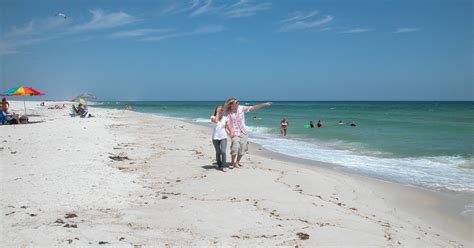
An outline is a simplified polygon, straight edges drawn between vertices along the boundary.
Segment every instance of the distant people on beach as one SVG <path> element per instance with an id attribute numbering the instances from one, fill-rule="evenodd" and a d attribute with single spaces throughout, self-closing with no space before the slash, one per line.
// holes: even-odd
<path id="1" fill-rule="evenodd" d="M 79 116 L 83 118 L 94 117 L 93 115 L 88 112 L 88 109 L 86 105 L 81 103 L 78 103 L 80 104 L 76 107 L 75 105 L 72 105 L 72 111 L 70 114 L 71 117 Z"/>
<path id="2" fill-rule="evenodd" d="M 309 123 L 310 128 L 314 128 L 315 126 L 314 127 L 314 122 L 312 121 L 310 121 L 310 125 Z"/>
<path id="3" fill-rule="evenodd" d="M 48 109 L 62 109 L 66 108 L 66 105 L 65 104 L 61 105 L 57 104 L 53 106 L 49 106 Z"/>
<path id="4" fill-rule="evenodd" d="M 212 142 L 214 146 L 216 153 L 216 161 L 218 166 L 217 168 L 225 173 L 227 171 L 226 164 L 226 156 L 227 140 L 227 136 L 230 132 L 226 124 L 228 118 L 224 114 L 224 110 L 221 105 L 217 105 L 212 116 L 211 117 L 211 121 L 213 124 Z"/>
<path id="5" fill-rule="evenodd" d="M 45 103 L 43 102 L 41 102 L 40 106 L 44 107 L 45 105 Z"/>
<path id="6" fill-rule="evenodd" d="M 355 122 L 351 122 L 350 126 L 354 126 L 355 128 L 356 124 Z"/>
<path id="7" fill-rule="evenodd" d="M 346 125 L 346 123 L 342 121 L 340 121 L 339 120 L 338 125 Z"/>
<path id="8" fill-rule="evenodd" d="M 317 125 L 318 128 L 322 128 L 323 126 L 322 122 L 320 121 L 322 120 L 318 120 Z"/>
<path id="9" fill-rule="evenodd" d="M 133 110 L 133 109 L 131 105 L 126 105 L 125 108 L 125 110 L 131 110 L 129 111 Z"/>
<path id="10" fill-rule="evenodd" d="M 280 123 L 280 131 L 283 136 L 286 136 L 287 132 L 287 131 L 289 124 L 288 120 L 285 117 Z"/>
<path id="11" fill-rule="evenodd" d="M 231 168 L 240 168 L 240 161 L 243 156 L 248 149 L 248 131 L 245 124 L 245 113 L 265 107 L 272 105 L 272 102 L 268 102 L 251 106 L 244 106 L 240 105 L 239 101 L 236 97 L 231 97 L 226 101 L 225 106 L 225 114 L 227 118 L 226 124 L 229 130 L 230 135 L 231 139 Z"/>

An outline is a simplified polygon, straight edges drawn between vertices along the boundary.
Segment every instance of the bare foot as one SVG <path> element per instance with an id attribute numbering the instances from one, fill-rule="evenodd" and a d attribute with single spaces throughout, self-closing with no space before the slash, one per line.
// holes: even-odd
<path id="1" fill-rule="evenodd" d="M 237 163 L 233 166 L 235 166 L 235 168 L 240 168 L 241 166 Z"/>

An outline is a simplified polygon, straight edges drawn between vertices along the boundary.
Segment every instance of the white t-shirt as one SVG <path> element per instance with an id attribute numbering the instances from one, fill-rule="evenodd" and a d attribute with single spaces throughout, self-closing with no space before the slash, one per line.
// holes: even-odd
<path id="1" fill-rule="evenodd" d="M 227 139 L 227 134 L 225 128 L 227 117 L 223 116 L 221 120 L 217 123 L 212 122 L 214 127 L 213 130 L 212 139 L 215 140 L 220 140 Z M 216 118 L 215 116 L 211 116 L 211 120 L 212 120 Z"/>

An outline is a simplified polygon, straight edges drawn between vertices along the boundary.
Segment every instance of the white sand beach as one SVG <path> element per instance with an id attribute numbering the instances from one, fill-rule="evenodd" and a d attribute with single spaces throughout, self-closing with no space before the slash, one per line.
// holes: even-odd
<path id="1" fill-rule="evenodd" d="M 461 196 L 432 192 L 352 174 L 302 160 L 285 158 L 253 144 L 242 162 L 243 167 L 225 173 L 214 169 L 214 149 L 211 142 L 211 128 L 174 119 L 122 110 L 90 108 L 93 118 L 69 118 L 69 109 L 51 109 L 39 106 L 39 102 L 29 101 L 27 106 L 31 124 L 0 126 L 0 164 L 1 182 L 0 216 L 1 228 L 0 243 L 5 247 L 101 246 L 108 247 L 228 246 L 249 247 L 261 246 L 316 247 L 474 247 L 472 215 L 463 216 L 449 205 L 465 199 L 472 201 L 472 195 Z M 10 101 L 11 109 L 19 113 L 23 112 L 23 101 Z M 50 106 L 64 102 L 45 102 Z"/>

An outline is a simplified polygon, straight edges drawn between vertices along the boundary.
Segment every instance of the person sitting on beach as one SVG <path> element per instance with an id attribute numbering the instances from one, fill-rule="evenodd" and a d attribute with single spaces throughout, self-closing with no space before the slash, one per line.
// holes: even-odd
<path id="1" fill-rule="evenodd" d="M 283 136 L 286 136 L 287 132 L 287 130 L 289 123 L 287 119 L 285 117 L 280 123 L 280 131 Z"/>
<path id="2" fill-rule="evenodd" d="M 319 120 L 318 119 L 317 126 L 319 128 L 323 127 L 323 125 L 321 121 Z"/>
<path id="3" fill-rule="evenodd" d="M 10 113 L 9 110 L 10 105 L 6 99 L 7 98 L 2 98 L 2 100 L 0 103 L 0 110 L 1 114 L 2 124 L 20 124 L 20 117 L 19 115 L 14 113 L 15 112 Z"/>
<path id="4" fill-rule="evenodd" d="M 216 153 L 216 160 L 218 167 L 216 167 L 224 172 L 228 171 L 227 170 L 226 166 L 226 159 L 227 137 L 228 133 L 230 133 L 228 128 L 226 124 L 228 118 L 224 116 L 224 110 L 221 105 L 217 105 L 213 114 L 211 117 L 211 121 L 214 127 L 213 126 L 212 142 L 214 146 Z"/>
<path id="5" fill-rule="evenodd" d="M 310 121 L 310 125 L 309 123 L 310 127 L 310 128 L 314 128 L 314 124 L 313 121 Z"/>
<path id="6" fill-rule="evenodd" d="M 75 117 L 76 115 L 80 115 L 79 114 L 77 107 L 73 104 L 71 108 L 71 112 L 70 115 L 71 117 Z"/>
<path id="7" fill-rule="evenodd" d="M 6 114 L 4 111 L 0 111 L 0 124 L 19 124 L 21 123 L 19 115 L 14 113 L 10 114 Z"/>
<path id="8" fill-rule="evenodd" d="M 45 105 L 45 103 L 43 102 L 41 102 L 40 106 L 44 107 Z"/>
<path id="9" fill-rule="evenodd" d="M 246 128 L 245 121 L 245 113 L 265 107 L 272 105 L 272 102 L 268 102 L 251 106 L 243 106 L 239 105 L 239 101 L 235 97 L 231 97 L 226 101 L 225 106 L 227 121 L 226 125 L 227 125 L 230 132 L 231 142 L 231 157 L 232 161 L 231 168 L 240 168 L 240 161 L 243 156 L 248 149 L 248 132 Z"/>
<path id="10" fill-rule="evenodd" d="M 2 98 L 2 101 L 0 103 L 0 110 L 6 113 L 7 114 L 8 114 L 8 110 L 10 105 L 9 104 L 7 100 L 5 99 L 7 98 Z"/>
<path id="11" fill-rule="evenodd" d="M 89 113 L 88 112 L 87 106 L 81 103 L 78 106 L 77 111 L 78 115 L 83 118 L 86 118 L 91 117 L 93 116 Z"/>

